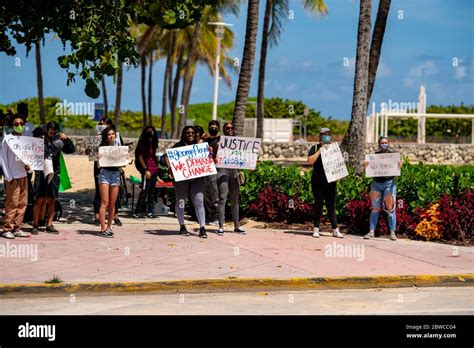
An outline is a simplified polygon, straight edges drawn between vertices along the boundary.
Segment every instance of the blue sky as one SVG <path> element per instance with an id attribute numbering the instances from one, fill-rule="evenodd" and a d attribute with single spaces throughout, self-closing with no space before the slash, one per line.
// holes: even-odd
<path id="1" fill-rule="evenodd" d="M 416 102 L 420 83 L 426 86 L 427 104 L 474 104 L 474 41 L 473 34 L 474 12 L 474 0 L 393 0 L 390 12 L 382 50 L 382 55 L 372 101 L 376 102 L 378 110 L 381 103 L 396 102 Z M 349 119 L 351 112 L 359 0 L 325 0 L 330 12 L 326 18 L 318 18 L 307 15 L 297 0 L 290 0 L 290 9 L 293 13 L 294 19 L 288 19 L 278 46 L 271 48 L 268 53 L 265 89 L 265 96 L 301 100 L 324 115 L 340 119 Z M 0 104 L 6 103 L 37 95 L 34 49 L 26 59 L 26 52 L 23 46 L 17 46 L 17 55 L 13 58 L 0 53 Z M 57 56 L 64 54 L 60 41 L 49 35 L 42 52 L 44 96 L 54 96 L 74 102 L 94 101 L 85 96 L 83 81 L 78 77 L 75 84 L 66 87 L 66 72 L 57 65 Z M 122 101 L 122 109 L 141 110 L 140 87 L 140 73 L 138 68 L 132 68 L 125 73 Z M 191 103 L 212 102 L 213 94 L 213 79 L 205 67 L 199 67 L 193 85 Z M 229 55 L 241 59 L 245 33 L 246 6 L 244 1 L 238 18 L 229 14 L 223 20 L 234 24 L 235 44 Z M 154 64 L 153 114 L 161 113 L 161 93 L 164 61 Z M 235 98 L 238 75 L 233 73 L 231 89 L 221 83 L 219 91 L 219 103 L 228 102 Z M 250 96 L 256 96 L 261 28 L 259 28 L 255 65 Z M 109 107 L 115 103 L 115 89 L 111 78 L 107 79 Z M 372 16 L 374 22 L 379 1 L 374 0 Z M 265 1 L 261 0 L 260 11 L 263 15 Z M 20 58 L 20 67 L 15 67 L 15 58 Z M 96 102 L 103 102 L 100 96 Z"/>

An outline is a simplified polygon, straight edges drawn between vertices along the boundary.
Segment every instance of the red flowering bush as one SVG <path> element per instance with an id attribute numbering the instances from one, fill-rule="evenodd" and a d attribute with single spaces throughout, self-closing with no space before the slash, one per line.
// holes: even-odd
<path id="1" fill-rule="evenodd" d="M 249 206 L 249 210 L 251 214 L 264 221 L 273 222 L 282 222 L 286 221 L 290 223 L 295 222 L 302 222 L 311 221 L 313 214 L 313 205 L 305 202 L 298 198 L 292 198 L 268 185 L 260 193 L 257 200 L 253 201 Z"/>
<path id="2" fill-rule="evenodd" d="M 440 230 L 442 234 L 442 239 L 449 240 L 465 240 L 471 238 L 472 233 L 474 226 L 474 193 L 469 191 L 465 191 L 458 197 L 453 198 L 448 195 L 443 195 L 438 201 L 438 211 L 440 222 Z"/>

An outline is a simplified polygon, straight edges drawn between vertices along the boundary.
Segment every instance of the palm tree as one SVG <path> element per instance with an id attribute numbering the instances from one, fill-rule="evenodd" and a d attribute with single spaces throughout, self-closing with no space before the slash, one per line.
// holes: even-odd
<path id="1" fill-rule="evenodd" d="M 148 124 L 151 125 L 153 124 L 152 115 L 152 81 L 153 61 L 153 51 L 154 53 L 153 49 L 149 54 L 149 63 L 148 92 Z"/>
<path id="2" fill-rule="evenodd" d="M 372 0 L 360 0 L 360 10 L 358 28 L 354 84 L 353 99 L 351 119 L 348 130 L 341 144 L 341 149 L 347 153 L 349 165 L 353 166 L 357 174 L 363 173 L 363 166 L 366 128 L 367 98 L 369 55 L 370 36 L 371 24 L 371 14 Z"/>
<path id="3" fill-rule="evenodd" d="M 43 86 L 42 73 L 41 60 L 40 41 L 39 39 L 35 41 L 35 55 L 37 75 L 38 100 L 39 106 L 40 115 L 40 119 L 42 124 L 46 123 L 45 112 L 43 92 Z"/>
<path id="4" fill-rule="evenodd" d="M 143 127 L 146 127 L 147 119 L 147 115 L 146 94 L 145 88 L 146 80 L 146 55 L 145 53 L 141 53 L 140 59 L 141 73 L 141 88 L 142 110 L 142 121 Z"/>
<path id="5" fill-rule="evenodd" d="M 102 88 L 103 92 L 104 113 L 104 117 L 108 117 L 108 104 L 106 87 L 105 76 L 103 75 L 101 79 Z"/>
<path id="6" fill-rule="evenodd" d="M 242 135 L 244 127 L 245 113 L 249 93 L 254 62 L 256 44 L 256 40 L 258 28 L 259 4 L 259 0 L 249 0 L 248 5 L 246 29 L 245 41 L 243 55 L 239 77 L 233 119 L 232 121 L 234 125 L 236 135 Z"/>
<path id="7" fill-rule="evenodd" d="M 372 93 L 374 87 L 377 70 L 381 53 L 381 49 L 385 31 L 386 27 L 387 19 L 390 7 L 391 0 L 380 0 L 373 32 L 372 37 L 370 48 L 370 54 L 368 72 L 368 85 L 367 106 L 369 105 Z"/>
<path id="8" fill-rule="evenodd" d="M 121 61 L 119 64 L 117 76 L 116 94 L 115 111 L 115 116 L 114 123 L 116 127 L 119 127 L 120 115 L 121 97 L 122 91 L 123 71 L 123 64 Z"/>
<path id="9" fill-rule="evenodd" d="M 256 136 L 263 139 L 264 98 L 264 89 L 266 62 L 268 43 L 271 47 L 277 44 L 283 28 L 284 21 L 288 18 L 289 0 L 267 0 L 266 3 L 264 19 L 262 31 L 262 37 L 259 68 L 257 106 L 257 132 Z M 323 15 L 327 14 L 327 8 L 323 0 L 303 0 L 303 6 L 308 12 L 316 15 L 323 14 Z"/>

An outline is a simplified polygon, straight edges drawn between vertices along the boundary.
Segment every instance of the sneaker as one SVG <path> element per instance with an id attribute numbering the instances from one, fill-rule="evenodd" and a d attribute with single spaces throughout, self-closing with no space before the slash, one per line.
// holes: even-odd
<path id="1" fill-rule="evenodd" d="M 96 226 L 100 226 L 100 220 L 96 219 L 94 219 L 93 224 Z"/>
<path id="2" fill-rule="evenodd" d="M 333 237 L 340 238 L 344 238 L 344 237 L 340 232 L 338 228 L 334 229 L 333 230 Z"/>
<path id="3" fill-rule="evenodd" d="M 223 228 L 219 228 L 217 234 L 221 236 L 225 235 L 224 234 L 224 229 Z"/>
<path id="4" fill-rule="evenodd" d="M 109 230 L 103 230 L 105 231 L 101 231 L 98 235 L 102 237 L 108 238 L 112 238 L 113 237 L 113 233 Z"/>
<path id="5" fill-rule="evenodd" d="M 200 227 L 199 232 L 199 237 L 203 238 L 207 238 L 207 235 L 204 227 Z"/>
<path id="6" fill-rule="evenodd" d="M 209 221 L 208 225 L 213 226 L 219 226 L 219 221 L 217 220 L 215 220 L 210 222 Z"/>
<path id="7" fill-rule="evenodd" d="M 397 238 L 395 231 L 391 231 L 390 238 L 390 240 L 394 241 L 398 239 Z"/>
<path id="8" fill-rule="evenodd" d="M 5 232 L 3 233 L 3 237 L 9 239 L 15 239 L 15 237 L 13 233 L 9 231 L 10 232 Z"/>
<path id="9" fill-rule="evenodd" d="M 365 236 L 364 234 L 364 239 L 371 239 L 375 238 L 375 236 L 374 231 L 369 231 L 369 234 L 368 232 Z"/>
<path id="10" fill-rule="evenodd" d="M 13 232 L 14 237 L 20 237 L 25 238 L 30 236 L 30 234 L 25 232 L 20 229 Z"/>
<path id="11" fill-rule="evenodd" d="M 185 226 L 183 226 L 185 225 L 181 226 L 179 231 L 179 235 L 188 236 L 190 235 Z"/>
<path id="12" fill-rule="evenodd" d="M 34 235 L 38 235 L 39 229 L 38 231 L 38 226 L 33 225 L 33 227 L 31 231 L 31 234 Z"/>
<path id="13" fill-rule="evenodd" d="M 148 218 L 155 218 L 156 217 L 153 213 L 149 213 L 145 216 Z"/>
<path id="14" fill-rule="evenodd" d="M 314 227 L 313 230 L 313 235 L 311 235 L 315 238 L 319 238 L 320 236 L 319 232 L 319 228 L 318 227 Z"/>
<path id="15" fill-rule="evenodd" d="M 46 228 L 46 232 L 54 234 L 59 234 L 59 231 L 57 229 L 56 230 L 52 224 L 51 226 L 47 226 Z"/>
<path id="16" fill-rule="evenodd" d="M 244 230 L 240 227 L 236 228 L 235 227 L 234 232 L 238 233 L 245 234 L 246 234 L 246 231 Z"/>
<path id="17" fill-rule="evenodd" d="M 122 226 L 123 224 L 119 218 L 117 216 L 114 220 L 114 224 L 118 226 Z"/>

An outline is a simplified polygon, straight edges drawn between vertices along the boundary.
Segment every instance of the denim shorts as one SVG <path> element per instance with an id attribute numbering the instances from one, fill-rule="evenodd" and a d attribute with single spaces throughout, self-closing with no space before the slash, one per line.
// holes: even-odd
<path id="1" fill-rule="evenodd" d="M 120 171 L 116 170 L 109 170 L 105 168 L 100 168 L 100 173 L 98 179 L 98 183 L 101 184 L 107 184 L 111 186 L 120 186 Z"/>

